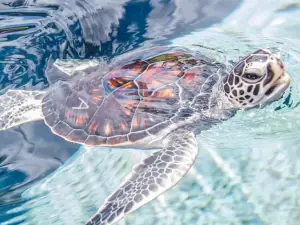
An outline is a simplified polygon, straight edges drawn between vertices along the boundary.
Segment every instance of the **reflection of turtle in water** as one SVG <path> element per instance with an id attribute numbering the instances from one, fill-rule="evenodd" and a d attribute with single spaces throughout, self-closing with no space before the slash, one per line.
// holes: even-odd
<path id="1" fill-rule="evenodd" d="M 281 60 L 266 50 L 259 50 L 239 61 L 230 73 L 226 73 L 220 65 L 201 55 L 182 48 L 167 48 L 159 47 L 128 53 L 119 57 L 104 67 L 97 67 L 73 76 L 65 80 L 54 83 L 47 92 L 33 92 L 17 90 L 10 90 L 0 98 L 0 129 L 5 129 L 26 122 L 39 119 L 43 119 L 53 132 L 69 141 L 88 145 L 92 145 L 146 149 L 160 149 L 151 156 L 135 166 L 132 173 L 114 193 L 106 199 L 105 203 L 87 224 L 111 224 L 158 196 L 176 184 L 186 173 L 193 164 L 197 155 L 198 147 L 195 135 L 202 130 L 208 129 L 211 125 L 229 118 L 239 109 L 246 109 L 261 106 L 279 99 L 290 84 L 290 77 L 285 72 Z"/>

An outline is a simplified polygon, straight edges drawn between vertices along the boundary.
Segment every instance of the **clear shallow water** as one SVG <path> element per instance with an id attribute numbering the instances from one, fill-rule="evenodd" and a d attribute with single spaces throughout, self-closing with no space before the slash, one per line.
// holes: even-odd
<path id="1" fill-rule="evenodd" d="M 109 58 L 142 45 L 149 45 L 169 43 L 171 39 L 181 36 L 198 28 L 204 28 L 218 22 L 232 11 L 238 4 L 237 0 L 228 1 L 223 7 L 216 11 L 214 6 L 222 1 L 192 1 L 190 5 L 186 5 L 183 1 L 147 1 L 111 0 L 107 1 L 99 0 L 86 1 L 78 0 L 68 0 L 64 1 L 52 0 L 20 0 L 16 1 L 6 0 L 0 0 L 0 92 L 4 93 L 8 88 L 17 88 L 35 90 L 46 89 L 49 85 L 45 70 L 56 58 L 65 59 L 71 58 L 82 59 L 88 59 L 98 57 Z M 30 222 L 27 218 L 28 207 L 22 211 L 16 211 L 16 207 L 23 205 L 26 200 L 21 193 L 40 180 L 48 175 L 61 165 L 78 150 L 79 145 L 69 143 L 52 134 L 42 122 L 34 122 L 0 133 L 0 224 L 5 223 L 11 224 L 20 223 L 25 223 L 22 216 L 25 216 L 25 221 Z"/>
<path id="2" fill-rule="evenodd" d="M 245 1 L 232 13 L 218 24 L 189 29 L 194 33 L 181 37 L 176 37 L 178 30 L 168 37 L 174 38 L 171 44 L 187 46 L 199 50 L 196 45 L 204 45 L 216 50 L 200 50 L 222 62 L 229 65 L 233 61 L 257 48 L 269 48 L 281 54 L 288 71 L 293 78 L 292 87 L 283 99 L 263 109 L 240 112 L 233 118 L 199 135 L 198 139 L 201 150 L 195 165 L 188 175 L 175 187 L 167 193 L 129 216 L 118 224 L 251 224 L 277 224 L 297 225 L 300 218 L 299 195 L 300 156 L 299 147 L 299 86 L 300 78 L 298 74 L 300 57 L 299 50 L 299 19 L 300 11 L 298 2 L 280 1 L 276 4 L 272 1 Z M 118 186 L 131 167 L 149 152 L 96 148 L 87 149 L 82 146 L 79 151 L 62 166 L 52 174 L 24 191 L 16 198 L 12 198 L 8 191 L 3 191 L 2 198 L 4 203 L 2 218 L 7 219 L 6 224 L 82 224 L 96 211 L 108 194 Z M 23 163 L 25 173 L 13 174 L 14 178 L 19 177 L 20 187 L 28 179 L 34 181 L 32 173 L 39 179 L 47 174 L 74 152 L 77 146 L 69 146 L 69 151 L 62 149 L 67 143 L 60 144 L 60 149 L 52 144 L 58 140 L 49 141 L 50 133 L 38 146 L 51 145 L 51 154 L 45 148 L 42 155 L 33 160 L 39 149 L 30 154 L 19 153 L 15 155 L 27 155 L 28 159 L 11 160 L 13 166 Z M 27 125 L 26 134 L 33 140 L 42 135 L 29 135 L 38 130 L 47 133 L 43 124 Z M 16 148 L 20 151 L 32 146 L 23 144 Z M 14 131 L 2 133 L 9 138 Z M 130 49 L 132 41 L 121 50 Z M 153 44 L 145 39 L 138 43 Z M 15 146 L 13 137 L 8 146 Z M 3 169 L 14 170 L 4 164 Z M 10 187 L 18 187 L 18 184 L 14 185 L 10 180 Z M 12 147 L 4 149 L 11 154 Z M 41 126 L 35 129 L 31 126 Z M 30 167 L 24 162 L 30 162 Z M 45 168 L 44 173 L 39 168 Z M 65 157 L 60 156 L 64 151 Z M 113 55 L 110 51 L 107 56 Z M 23 125 L 20 130 L 26 129 Z M 21 132 L 15 131 L 20 136 Z M 56 154 L 52 149 L 57 149 Z"/>

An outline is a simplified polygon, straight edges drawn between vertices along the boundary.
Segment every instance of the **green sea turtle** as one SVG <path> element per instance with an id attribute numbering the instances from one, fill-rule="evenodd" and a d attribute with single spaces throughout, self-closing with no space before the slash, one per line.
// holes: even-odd
<path id="1" fill-rule="evenodd" d="M 290 84 L 290 76 L 286 73 L 282 62 L 278 57 L 263 49 L 258 50 L 237 62 L 233 68 L 227 72 L 225 66 L 212 60 L 197 52 L 193 52 L 185 48 L 173 47 L 157 47 L 129 52 L 116 58 L 104 66 L 79 66 L 64 67 L 64 72 L 74 75 L 65 79 L 54 82 L 46 92 L 36 91 L 10 90 L 0 97 L 0 129 L 5 129 L 33 120 L 43 119 L 53 132 L 69 141 L 87 145 L 145 149 L 158 149 L 155 153 L 134 167 L 132 172 L 114 193 L 109 196 L 96 214 L 89 220 L 88 225 L 97 225 L 112 224 L 118 221 L 123 217 L 166 191 L 177 183 L 187 172 L 195 161 L 198 151 L 198 147 L 195 135 L 217 123 L 221 122 L 232 117 L 237 110 L 260 107 L 279 99 Z M 56 77 L 56 73 L 48 76 Z"/>

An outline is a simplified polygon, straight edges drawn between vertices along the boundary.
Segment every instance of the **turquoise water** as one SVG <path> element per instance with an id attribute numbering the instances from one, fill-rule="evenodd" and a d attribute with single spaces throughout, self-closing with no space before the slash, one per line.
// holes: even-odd
<path id="1" fill-rule="evenodd" d="M 230 67 L 232 62 L 258 48 L 268 48 L 280 55 L 293 79 L 291 87 L 281 100 L 263 109 L 257 109 L 245 112 L 238 112 L 235 117 L 199 135 L 198 140 L 200 151 L 196 164 L 179 184 L 168 192 L 130 215 L 117 224 L 144 225 L 156 224 L 167 225 L 203 225 L 298 225 L 300 217 L 300 128 L 299 92 L 300 32 L 300 2 L 283 0 L 277 1 L 268 1 L 246 0 L 240 3 L 231 1 L 220 6 L 221 1 L 191 1 L 188 5 L 182 1 L 122 1 L 113 1 L 107 6 L 105 1 L 96 1 L 102 10 L 96 11 L 86 1 L 81 5 L 70 7 L 76 0 L 59 7 L 56 1 L 49 3 L 28 1 L 4 4 L 0 24 L 19 27 L 26 20 L 27 27 L 17 32 L 1 32 L 1 81 L 3 93 L 7 88 L 18 87 L 29 89 L 42 89 L 49 85 L 43 72 L 50 58 L 77 58 L 110 57 L 140 46 L 159 43 L 184 46 L 202 51 Z M 151 152 L 100 148 L 87 148 L 67 143 L 50 133 L 42 122 L 35 122 L 1 133 L 0 162 L 0 224 L 84 224 L 103 202 L 106 196 L 120 184 L 133 165 Z M 24 12 L 16 14 L 7 14 L 13 11 L 12 6 Z M 26 10 L 32 14 L 23 16 Z M 24 8 L 21 4 L 31 5 Z M 118 25 L 108 26 L 108 23 Z"/>

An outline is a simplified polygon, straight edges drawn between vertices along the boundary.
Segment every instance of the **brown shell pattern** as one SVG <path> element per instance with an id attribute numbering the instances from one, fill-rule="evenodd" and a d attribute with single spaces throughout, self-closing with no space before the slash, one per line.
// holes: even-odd
<path id="1" fill-rule="evenodd" d="M 116 145 L 128 142 L 134 142 L 151 134 L 155 134 L 170 124 L 171 120 L 181 107 L 179 100 L 179 88 L 176 82 L 180 80 L 181 84 L 187 86 L 191 86 L 195 85 L 195 72 L 188 70 L 198 63 L 190 54 L 168 53 L 146 59 L 133 61 L 110 72 L 103 77 L 99 74 L 92 74 L 70 82 L 63 82 L 57 85 L 49 93 L 44 99 L 42 107 L 46 124 L 50 126 L 53 132 L 72 142 L 83 143 L 90 145 Z"/>

